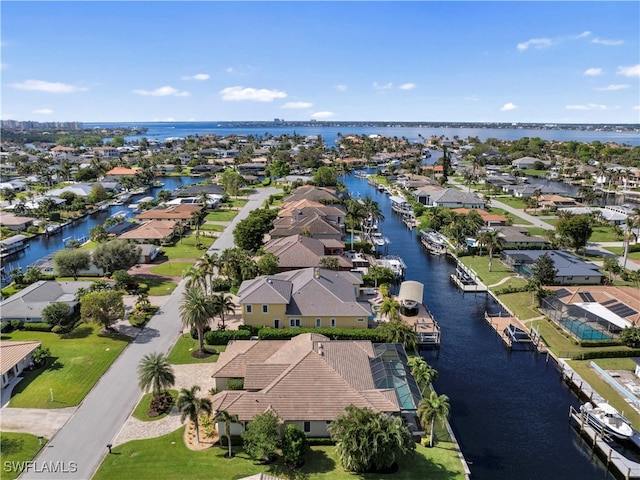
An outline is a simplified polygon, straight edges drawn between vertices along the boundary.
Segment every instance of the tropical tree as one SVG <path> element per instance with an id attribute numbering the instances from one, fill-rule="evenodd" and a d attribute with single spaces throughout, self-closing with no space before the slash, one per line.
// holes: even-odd
<path id="1" fill-rule="evenodd" d="M 166 355 L 160 352 L 154 352 L 144 356 L 140 361 L 137 368 L 138 374 L 139 387 L 145 392 L 151 391 L 154 398 L 157 398 L 168 391 L 175 383 L 175 375 Z"/>
<path id="2" fill-rule="evenodd" d="M 429 389 L 430 385 L 438 376 L 437 370 L 432 367 L 421 357 L 416 356 L 409 359 L 408 363 L 411 368 L 411 373 L 420 388 L 422 396 L 424 396 L 425 392 Z"/>
<path id="3" fill-rule="evenodd" d="M 31 359 L 36 367 L 39 367 L 45 364 L 48 357 L 50 357 L 51 353 L 49 348 L 46 348 L 40 345 L 33 351 Z"/>
<path id="4" fill-rule="evenodd" d="M 212 297 L 215 313 L 221 318 L 221 324 L 220 329 L 223 330 L 226 328 L 225 321 L 225 314 L 234 314 L 235 312 L 236 305 L 233 301 L 231 295 L 226 295 L 223 293 L 213 295 L 213 299 Z"/>
<path id="5" fill-rule="evenodd" d="M 114 290 L 108 290 L 106 291 L 96 291 L 87 293 L 80 298 L 81 308 L 81 318 L 85 321 L 92 321 L 101 325 L 105 328 L 109 328 L 119 319 L 123 318 L 125 313 L 123 298 L 122 293 Z"/>
<path id="6" fill-rule="evenodd" d="M 215 316 L 216 312 L 214 303 L 212 297 L 206 294 L 204 290 L 196 286 L 186 287 L 179 309 L 182 319 L 183 325 L 188 328 L 195 328 L 198 334 L 200 354 L 204 354 L 204 328 L 209 325 L 210 320 Z"/>
<path id="7" fill-rule="evenodd" d="M 87 250 L 73 249 L 62 249 L 55 253 L 53 259 L 54 268 L 59 276 L 72 276 L 77 281 L 79 272 L 88 269 L 91 264 L 91 255 Z"/>
<path id="8" fill-rule="evenodd" d="M 382 412 L 375 412 L 367 407 L 361 408 L 351 404 L 328 427 L 332 439 L 336 444 L 336 451 L 341 464 L 346 470 L 358 473 L 377 471 L 382 471 L 391 467 L 402 459 L 409 457 L 414 453 L 415 445 L 411 433 L 401 417 L 388 415 Z"/>
<path id="9" fill-rule="evenodd" d="M 220 256 L 214 252 L 212 253 L 205 253 L 202 257 L 198 265 L 199 268 L 205 273 L 208 278 L 208 283 L 210 287 L 214 279 L 217 275 L 221 266 Z"/>
<path id="10" fill-rule="evenodd" d="M 230 414 L 227 410 L 222 410 L 217 412 L 216 417 L 224 422 L 225 430 L 225 435 L 227 438 L 228 447 L 228 451 L 227 458 L 233 458 L 231 439 L 231 423 L 239 423 L 238 416 L 234 414 Z"/>
<path id="11" fill-rule="evenodd" d="M 297 468 L 303 465 L 305 460 L 305 457 L 309 449 L 309 445 L 306 433 L 294 424 L 288 424 L 285 429 L 284 437 L 282 441 L 282 450 L 284 463 L 292 467 Z"/>
<path id="12" fill-rule="evenodd" d="M 184 422 L 187 418 L 195 424 L 196 436 L 198 443 L 200 442 L 199 427 L 199 414 L 205 414 L 210 415 L 212 412 L 212 405 L 210 400 L 205 397 L 198 397 L 196 392 L 200 391 L 200 387 L 196 385 L 189 388 L 191 389 L 182 388 L 179 394 L 176 405 L 181 413 L 181 422 Z"/>
<path id="13" fill-rule="evenodd" d="M 374 222 L 382 221 L 384 220 L 384 216 L 380 207 L 377 201 L 373 200 L 368 194 L 363 201 L 362 205 L 366 216 L 366 223 L 365 234 L 370 235 L 373 229 Z"/>
<path id="14" fill-rule="evenodd" d="M 388 343 L 398 343 L 403 345 L 406 351 L 415 351 L 418 342 L 416 333 L 412 327 L 398 318 L 396 318 L 389 321 L 381 323 L 377 328 L 381 333 L 381 334 L 385 336 Z"/>
<path id="15" fill-rule="evenodd" d="M 280 433 L 280 424 L 277 416 L 273 412 L 269 411 L 262 414 L 257 414 L 247 426 L 246 430 L 242 435 L 244 450 L 252 459 L 257 460 L 261 459 L 272 460 L 281 444 Z"/>
<path id="16" fill-rule="evenodd" d="M 353 248 L 354 238 L 354 228 L 361 226 L 363 222 L 367 219 L 367 214 L 362 203 L 357 200 L 353 199 L 348 199 L 345 203 L 345 205 L 347 212 L 345 219 L 345 223 L 349 226 L 351 233 L 351 248 Z"/>
<path id="17" fill-rule="evenodd" d="M 429 443 L 432 448 L 434 441 L 434 425 L 436 420 L 440 419 L 444 423 L 449 415 L 450 409 L 449 398 L 445 395 L 439 395 L 435 392 L 432 391 L 429 397 L 421 400 L 418 405 L 417 415 L 423 428 L 428 424 L 430 424 L 430 432 Z"/>
<path id="18" fill-rule="evenodd" d="M 108 275 L 118 270 L 127 270 L 139 262 L 141 248 L 135 244 L 123 239 L 116 239 L 98 245 L 93 253 L 92 258 L 93 262 L 96 267 L 100 268 Z"/>
<path id="19" fill-rule="evenodd" d="M 394 298 L 388 296 L 384 298 L 384 299 L 380 307 L 380 314 L 383 316 L 388 316 L 388 318 L 392 320 L 398 318 L 398 314 L 400 309 L 400 303 Z"/>
<path id="20" fill-rule="evenodd" d="M 619 265 L 617 257 L 613 256 L 614 257 L 605 257 L 603 261 L 603 271 L 610 273 L 609 280 L 612 284 L 614 280 L 614 276 L 622 272 L 623 268 Z"/>
<path id="21" fill-rule="evenodd" d="M 563 218 L 560 218 L 556 225 L 556 229 L 560 236 L 567 240 L 570 245 L 577 251 L 585 247 L 589 238 L 593 232 L 593 219 L 588 215 L 582 214 Z"/>
<path id="22" fill-rule="evenodd" d="M 553 284 L 558 273 L 558 269 L 555 268 L 555 263 L 553 259 L 548 253 L 545 253 L 535 260 L 531 268 L 532 277 L 538 280 L 541 285 L 549 285 Z"/>
<path id="23" fill-rule="evenodd" d="M 486 247 L 489 255 L 489 271 L 492 272 L 492 263 L 494 250 L 501 248 L 504 243 L 503 239 L 500 235 L 500 230 L 486 230 L 481 232 L 477 235 L 476 239 L 479 245 Z"/>
<path id="24" fill-rule="evenodd" d="M 201 264 L 190 266 L 183 274 L 183 278 L 187 279 L 185 284 L 186 288 L 195 287 L 199 288 L 206 292 L 207 288 L 207 276 L 205 270 L 201 266 Z"/>

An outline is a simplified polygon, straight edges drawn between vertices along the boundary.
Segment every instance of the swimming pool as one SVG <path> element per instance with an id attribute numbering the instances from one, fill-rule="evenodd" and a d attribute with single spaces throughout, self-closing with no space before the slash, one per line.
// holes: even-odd
<path id="1" fill-rule="evenodd" d="M 594 325 L 583 320 L 567 317 L 559 319 L 559 323 L 572 333 L 576 337 L 581 340 L 610 340 L 614 338 L 612 334 L 604 332 L 593 326 Z"/>

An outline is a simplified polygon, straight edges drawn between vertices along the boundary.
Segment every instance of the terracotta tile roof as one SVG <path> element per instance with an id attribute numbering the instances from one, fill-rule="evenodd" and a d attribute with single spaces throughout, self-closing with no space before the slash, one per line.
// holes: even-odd
<path id="1" fill-rule="evenodd" d="M 272 340 L 268 341 L 234 341 L 229 343 L 225 351 L 221 353 L 213 368 L 212 377 L 218 377 L 231 378 L 240 377 L 244 378 L 246 375 L 246 368 L 247 364 L 263 363 L 280 348 L 287 344 L 288 340 Z"/>
<path id="2" fill-rule="evenodd" d="M 325 247 L 344 248 L 344 243 L 336 240 L 322 240 L 300 235 L 292 235 L 290 236 L 273 239 L 266 243 L 264 247 L 265 252 L 272 253 L 278 257 L 278 264 L 280 268 L 285 268 L 289 269 L 294 268 L 317 267 L 321 266 L 321 261 L 325 256 Z M 352 265 L 350 261 L 343 257 L 335 256 L 338 260 L 341 267 L 349 269 Z"/>
<path id="3" fill-rule="evenodd" d="M 192 213 L 201 211 L 203 207 L 201 205 L 191 204 L 180 204 L 166 208 L 158 207 L 141 213 L 133 218 L 140 219 L 163 219 L 186 220 L 190 220 Z"/>
<path id="4" fill-rule="evenodd" d="M 30 217 L 17 216 L 11 213 L 3 212 L 0 215 L 0 225 L 15 226 L 21 225 L 35 220 L 34 218 Z"/>
<path id="5" fill-rule="evenodd" d="M 42 343 L 38 341 L 2 341 L 0 344 L 0 376 L 6 373 L 24 358 L 32 352 Z"/>
<path id="6" fill-rule="evenodd" d="M 259 390 L 265 388 L 284 372 L 291 365 L 287 364 L 248 364 L 246 367 L 246 374 L 244 382 L 244 390 Z"/>
<path id="7" fill-rule="evenodd" d="M 135 169 L 131 169 L 123 167 L 116 167 L 106 172 L 105 175 L 135 175 L 139 173 L 139 170 Z"/>
<path id="8" fill-rule="evenodd" d="M 161 240 L 173 235 L 175 227 L 175 222 L 172 220 L 151 220 L 140 225 L 139 227 L 121 234 L 119 238 L 126 239 L 141 240 L 139 239 L 157 240 Z"/>
<path id="9" fill-rule="evenodd" d="M 274 221 L 274 227 L 269 233 L 272 238 L 300 234 L 308 231 L 311 236 L 320 235 L 332 235 L 341 236 L 341 231 L 339 227 L 333 224 L 318 214 L 314 214 L 297 221 L 294 221 L 292 217 L 278 218 Z"/>

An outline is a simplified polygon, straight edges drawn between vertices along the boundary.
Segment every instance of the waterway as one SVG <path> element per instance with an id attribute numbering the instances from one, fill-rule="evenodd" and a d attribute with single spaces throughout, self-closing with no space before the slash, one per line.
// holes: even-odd
<path id="1" fill-rule="evenodd" d="M 434 384 L 437 393 L 449 395 L 451 407 L 451 423 L 475 480 L 517 479 L 522 480 L 556 479 L 571 480 L 606 478 L 605 467 L 597 460 L 592 459 L 590 449 L 583 444 L 568 422 L 569 407 L 579 408 L 580 402 L 562 381 L 553 361 L 546 362 L 544 356 L 534 352 L 509 352 L 484 319 L 484 312 L 498 313 L 500 306 L 486 294 L 462 294 L 448 278 L 456 268 L 452 259 L 431 256 L 423 250 L 417 238 L 417 232 L 408 230 L 390 208 L 389 197 L 370 186 L 366 180 L 351 176 L 342 178 L 352 195 L 370 196 L 380 204 L 385 219 L 381 224 L 382 234 L 390 239 L 389 253 L 400 255 L 408 266 L 405 279 L 419 281 L 425 285 L 424 301 L 440 325 L 443 334 L 440 355 L 429 353 L 424 356 L 439 372 L 439 378 Z"/>
<path id="2" fill-rule="evenodd" d="M 2 263 L 7 273 L 14 269 L 19 268 L 25 271 L 27 267 L 43 257 L 50 255 L 63 248 L 66 240 L 76 240 L 83 241 L 88 240 L 90 230 L 95 226 L 103 223 L 108 217 L 125 210 L 127 219 L 135 215 L 132 210 L 125 205 L 115 206 L 109 206 L 107 211 L 99 211 L 81 218 L 63 227 L 60 232 L 53 235 L 40 235 L 31 239 L 28 248 L 22 253 L 8 258 Z M 194 177 L 161 177 L 160 179 L 165 185 L 160 188 L 154 188 L 141 194 L 133 196 L 130 201 L 134 203 L 145 196 L 152 196 L 156 198 L 159 191 L 164 190 L 173 191 L 178 188 L 202 181 L 202 178 Z"/>

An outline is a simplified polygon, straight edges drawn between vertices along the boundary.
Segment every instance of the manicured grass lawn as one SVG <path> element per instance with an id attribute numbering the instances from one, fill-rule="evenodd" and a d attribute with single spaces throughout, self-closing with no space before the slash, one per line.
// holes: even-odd
<path id="1" fill-rule="evenodd" d="M 506 211 L 506 210 L 500 208 L 494 207 L 490 207 L 490 212 L 495 214 L 504 216 L 511 219 L 514 224 L 529 225 L 533 225 L 530 221 Z"/>
<path id="2" fill-rule="evenodd" d="M 220 232 L 224 231 L 225 227 L 225 225 L 206 223 L 200 226 L 200 230 L 205 231 L 209 231 Z"/>
<path id="3" fill-rule="evenodd" d="M 145 285 L 149 288 L 148 293 L 151 296 L 162 296 L 171 294 L 177 285 L 173 282 L 169 280 L 165 280 L 150 278 L 134 277 L 139 281 L 140 285 Z"/>
<path id="4" fill-rule="evenodd" d="M 183 273 L 189 269 L 195 262 L 192 263 L 188 262 L 166 262 L 159 265 L 150 268 L 149 271 L 154 274 L 161 275 L 176 277 L 182 277 Z"/>
<path id="5" fill-rule="evenodd" d="M 606 250 L 619 256 L 621 256 L 625 253 L 623 247 L 605 247 L 605 251 Z M 631 259 L 640 260 L 640 251 L 635 251 L 637 252 L 629 252 L 628 255 L 628 259 Z"/>
<path id="6" fill-rule="evenodd" d="M 72 333 L 61 336 L 53 333 L 18 331 L 2 335 L 2 340 L 26 341 L 31 340 L 41 341 L 43 346 L 50 349 L 51 356 L 45 366 L 33 371 L 24 371 L 24 378 L 14 389 L 9 406 L 19 408 L 60 408 L 78 405 L 80 402 L 126 346 L 131 339 L 123 335 L 100 335 L 98 326 L 91 324 L 81 324 Z M 50 389 L 53 390 L 54 402 L 50 398 Z"/>
<path id="7" fill-rule="evenodd" d="M 218 210 L 208 213 L 205 218 L 205 219 L 209 221 L 214 221 L 229 222 L 237 215 L 238 211 L 234 210 Z"/>
<path id="8" fill-rule="evenodd" d="M 460 258 L 463 264 L 476 272 L 481 281 L 487 285 L 490 285 L 498 282 L 504 278 L 515 274 L 515 272 L 500 262 L 498 256 L 494 254 L 492 265 L 492 270 L 490 273 L 488 266 L 489 260 L 488 255 L 484 254 L 481 256 L 465 256 Z"/>
<path id="9" fill-rule="evenodd" d="M 2 479 L 8 480 L 17 478 L 21 472 L 16 467 L 15 472 L 12 466 L 17 465 L 23 462 L 31 461 L 45 444 L 47 442 L 43 440 L 43 445 L 40 444 L 37 436 L 29 434 L 18 433 L 2 432 L 0 435 L 0 450 L 2 454 Z"/>
<path id="10" fill-rule="evenodd" d="M 615 233 L 612 227 L 606 226 L 598 226 L 593 228 L 593 232 L 589 239 L 590 242 L 614 242 L 623 241 Z"/>
<path id="11" fill-rule="evenodd" d="M 532 306 L 531 292 L 519 292 L 517 293 L 512 293 L 501 295 L 498 298 L 521 320 L 526 320 L 532 318 L 538 317 L 542 314 Z M 501 288 L 501 286 L 496 288 Z"/>
<path id="12" fill-rule="evenodd" d="M 390 185 L 388 180 L 387 177 L 386 177 L 382 175 L 371 175 L 370 177 L 378 183 L 384 186 L 388 186 Z"/>
<path id="13" fill-rule="evenodd" d="M 171 409 L 161 415 L 155 417 L 151 417 L 147 416 L 147 412 L 148 412 L 153 395 L 150 391 L 149 393 L 144 394 L 134 410 L 132 416 L 142 421 L 154 421 L 159 420 L 166 417 L 170 413 Z M 179 392 L 176 390 L 171 389 L 169 392 L 173 398 L 174 404 L 178 396 Z"/>
<path id="14" fill-rule="evenodd" d="M 245 206 L 248 201 L 247 199 L 234 199 L 229 202 L 223 205 L 226 207 L 241 208 Z"/>
<path id="15" fill-rule="evenodd" d="M 202 235 L 200 237 L 201 248 L 196 247 L 196 240 L 194 234 L 182 238 L 184 239 L 176 241 L 174 246 L 163 246 L 162 249 L 164 253 L 163 255 L 170 259 L 183 259 L 187 258 L 198 259 L 205 253 L 206 249 L 211 246 L 215 239 L 211 237 L 206 237 Z"/>
<path id="16" fill-rule="evenodd" d="M 555 226 L 559 220 L 559 218 L 541 218 L 540 220 L 550 225 Z"/>
<path id="17" fill-rule="evenodd" d="M 545 177 L 549 173 L 545 170 L 525 169 L 523 169 L 522 172 L 527 175 L 537 177 Z"/>
<path id="18" fill-rule="evenodd" d="M 518 277 L 514 277 L 509 279 L 505 282 L 497 286 L 491 288 L 492 291 L 503 289 L 510 287 L 517 288 L 525 286 L 528 281 L 523 278 Z"/>
<path id="19" fill-rule="evenodd" d="M 183 427 L 175 432 L 155 439 L 134 441 L 113 448 L 115 455 L 107 455 L 94 477 L 94 480 L 121 478 L 152 479 L 165 478 L 190 480 L 200 478 L 230 479 L 264 473 L 285 478 L 303 478 L 307 480 L 335 479 L 344 480 L 358 478 L 368 480 L 385 478 L 410 480 L 426 478 L 433 480 L 460 480 L 464 478 L 462 468 L 452 443 L 441 441 L 433 448 L 427 448 L 417 445 L 416 456 L 402 463 L 397 473 L 384 475 L 374 474 L 357 475 L 346 471 L 340 466 L 333 446 L 313 446 L 303 466 L 297 472 L 285 468 L 280 461 L 270 465 L 261 465 L 253 461 L 238 447 L 234 447 L 235 457 L 230 460 L 224 458 L 226 450 L 217 446 L 201 451 L 191 451 L 183 443 Z"/>
<path id="20" fill-rule="evenodd" d="M 498 201 L 517 209 L 522 209 L 526 208 L 526 204 L 525 199 L 517 197 L 500 197 L 495 199 Z"/>
<path id="21" fill-rule="evenodd" d="M 168 357 L 168 361 L 173 364 L 213 363 L 217 361 L 219 354 L 212 355 L 206 358 L 201 359 L 195 358 L 190 354 L 199 348 L 199 343 L 197 339 L 193 339 L 190 334 L 183 334 L 178 339 Z M 219 353 L 226 349 L 226 345 L 212 346 L 205 345 L 206 348 L 214 349 Z"/>

